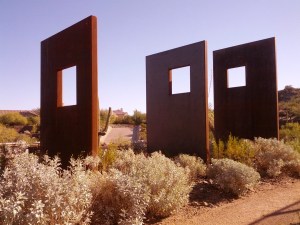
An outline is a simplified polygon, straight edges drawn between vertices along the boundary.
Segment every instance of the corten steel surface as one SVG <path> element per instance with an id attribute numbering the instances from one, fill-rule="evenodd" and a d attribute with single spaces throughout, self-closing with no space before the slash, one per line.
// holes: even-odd
<path id="1" fill-rule="evenodd" d="M 160 150 L 169 156 L 176 155 L 180 153 L 193 154 L 200 156 L 205 160 L 209 158 L 208 149 L 208 119 L 207 114 L 208 110 L 207 97 L 207 64 L 206 41 L 196 43 L 167 51 L 152 55 L 146 57 L 146 72 L 147 106 L 147 137 L 148 149 L 150 152 Z M 172 94 L 172 77 L 171 70 L 186 66 L 190 66 L 190 93 Z"/>
<path id="2" fill-rule="evenodd" d="M 278 120 L 278 105 L 277 84 L 276 63 L 275 38 L 271 38 L 263 40 L 232 47 L 215 51 L 213 52 L 214 68 L 214 105 L 215 127 L 215 132 L 217 140 L 227 140 L 230 133 L 234 136 L 242 138 L 254 139 L 254 137 L 273 138 L 278 138 L 279 129 Z M 239 67 L 245 65 L 246 86 L 230 88 L 228 89 L 227 70 L 231 68 Z"/>
<path id="3" fill-rule="evenodd" d="M 91 16 L 41 42 L 41 148 L 47 151 L 51 156 L 60 153 L 63 165 L 67 165 L 71 155 L 77 156 L 82 153 L 96 155 L 98 150 L 98 104 L 97 59 L 97 17 Z M 62 99 L 62 70 L 76 65 L 77 105 L 63 106 Z"/>

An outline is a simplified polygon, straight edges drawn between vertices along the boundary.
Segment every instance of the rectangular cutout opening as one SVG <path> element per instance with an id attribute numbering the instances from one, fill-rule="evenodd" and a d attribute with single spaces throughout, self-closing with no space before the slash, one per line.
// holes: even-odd
<path id="1" fill-rule="evenodd" d="M 63 106 L 77 105 L 77 96 L 76 73 L 76 66 L 75 66 L 62 70 L 62 100 Z"/>
<path id="2" fill-rule="evenodd" d="M 176 68 L 178 69 L 173 69 L 169 71 L 170 93 L 170 94 L 174 94 L 189 93 L 190 91 L 190 66 L 185 66 L 187 67 Z"/>
<path id="3" fill-rule="evenodd" d="M 231 68 L 227 70 L 227 84 L 228 88 L 241 87 L 246 86 L 246 67 L 244 66 L 241 67 Z"/>

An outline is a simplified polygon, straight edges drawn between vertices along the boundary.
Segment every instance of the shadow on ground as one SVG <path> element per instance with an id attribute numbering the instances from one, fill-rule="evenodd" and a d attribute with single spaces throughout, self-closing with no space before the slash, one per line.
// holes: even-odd
<path id="1" fill-rule="evenodd" d="M 259 219 L 249 224 L 250 225 L 262 225 L 277 224 L 296 225 L 300 225 L 300 201 L 296 201 L 296 202 L 278 210 L 266 215 Z"/>
<path id="2" fill-rule="evenodd" d="M 205 180 L 200 180 L 194 187 L 191 193 L 190 194 L 190 204 L 193 206 L 200 206 L 213 207 L 222 203 L 227 203 L 237 199 L 237 196 L 236 196 L 232 194 L 223 192 L 219 190 L 219 189 L 209 182 Z"/>

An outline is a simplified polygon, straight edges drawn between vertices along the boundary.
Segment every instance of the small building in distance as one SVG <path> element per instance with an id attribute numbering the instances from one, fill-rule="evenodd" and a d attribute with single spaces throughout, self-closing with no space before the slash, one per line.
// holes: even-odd
<path id="1" fill-rule="evenodd" d="M 121 109 L 114 110 L 112 111 L 112 115 L 114 115 L 119 119 L 123 119 L 126 115 L 127 117 L 128 113 L 123 111 L 123 108 L 119 108 Z"/>

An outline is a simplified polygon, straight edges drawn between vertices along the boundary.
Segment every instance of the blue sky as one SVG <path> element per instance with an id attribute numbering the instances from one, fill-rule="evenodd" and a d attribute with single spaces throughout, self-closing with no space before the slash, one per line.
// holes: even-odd
<path id="1" fill-rule="evenodd" d="M 234 0 L 205 1 L 197 0 L 140 0 L 55 0 L 47 1 L 29 0 L 25 1 L 9 0 L 0 0 L 0 109 L 32 109 L 40 106 L 40 42 L 45 39 L 90 15 L 98 16 L 98 71 L 100 108 L 122 108 L 130 113 L 135 109 L 146 112 L 146 79 L 145 56 L 207 39 L 208 45 L 208 69 L 209 85 L 212 78 L 212 52 L 215 50 L 276 36 L 278 84 L 278 88 L 283 89 L 285 85 L 300 87 L 300 33 L 300 0 L 283 1 L 275 0 L 256 0 L 252 1 Z M 213 103 L 213 89 L 211 84 L 208 102 Z"/>

